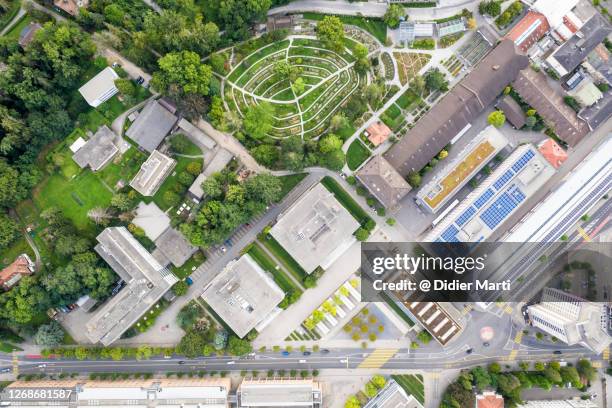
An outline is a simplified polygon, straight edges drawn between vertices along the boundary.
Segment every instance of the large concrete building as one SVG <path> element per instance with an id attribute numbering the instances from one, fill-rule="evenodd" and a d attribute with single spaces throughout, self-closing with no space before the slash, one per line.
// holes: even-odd
<path id="1" fill-rule="evenodd" d="M 244 379 L 237 390 L 237 408 L 257 408 L 255 407 L 267 408 L 277 407 L 282 408 L 323 408 L 323 398 L 321 384 L 312 379 Z"/>
<path id="2" fill-rule="evenodd" d="M 207 379 L 165 379 L 101 381 L 74 379 L 66 380 L 58 380 L 18 381 L 9 385 L 6 389 L 34 388 L 44 390 L 71 390 L 71 400 L 58 400 L 53 402 L 52 406 L 58 408 L 76 408 L 96 406 L 102 408 L 194 408 L 229 408 L 228 398 L 231 387 L 231 380 L 227 378 L 211 378 Z M 19 406 L 23 408 L 35 407 L 42 408 L 41 404 L 34 402 L 29 405 L 25 402 L 20 402 Z"/>
<path id="3" fill-rule="evenodd" d="M 115 85 L 114 81 L 120 78 L 111 67 L 107 67 L 100 72 L 80 88 L 79 91 L 88 104 L 93 107 L 97 107 L 118 93 L 118 89 Z"/>
<path id="4" fill-rule="evenodd" d="M 100 343 L 107 346 L 117 340 L 128 329 L 137 322 L 140 317 L 156 304 L 171 286 L 179 280 L 159 263 L 128 231 L 125 227 L 108 227 L 98 235 L 95 250 L 127 285 L 99 308 L 86 324 L 86 335 L 92 343 Z"/>
<path id="5" fill-rule="evenodd" d="M 274 281 L 249 255 L 245 254 L 238 259 L 230 262 L 204 289 L 202 296 L 203 300 L 212 308 L 239 337 L 244 337 L 254 328 L 262 329 L 281 311 L 277 306 L 283 299 L 285 294 Z"/>
<path id="6" fill-rule="evenodd" d="M 432 213 L 436 213 L 453 198 L 455 194 L 491 160 L 510 143 L 507 139 L 496 127 L 488 126 L 465 146 L 463 150 L 452 160 L 436 173 L 432 180 L 421 188 L 417 194 L 417 203 Z"/>
<path id="7" fill-rule="evenodd" d="M 358 222 L 322 183 L 318 183 L 300 197 L 289 209 L 279 215 L 277 222 L 269 232 L 299 264 L 309 275 L 318 267 L 326 269 L 356 241 L 353 234 L 360 226 Z"/>
<path id="8" fill-rule="evenodd" d="M 571 400 L 545 400 L 525 401 L 521 404 L 517 405 L 517 408 L 599 408 L 597 404 L 591 400 L 573 399 Z"/>
<path id="9" fill-rule="evenodd" d="M 536 147 L 532 145 L 522 145 L 517 148 L 504 162 L 456 207 L 425 237 L 424 242 L 479 242 L 486 239 L 513 213 L 517 210 L 528 197 L 538 191 L 541 186 L 552 177 L 555 172 L 554 167 L 541 155 Z"/>
<path id="10" fill-rule="evenodd" d="M 589 302 L 571 294 L 553 288 L 545 288 L 540 303 L 529 306 L 527 310 L 533 326 L 542 330 L 552 336 L 569 345 L 579 344 L 599 354 L 609 347 L 612 342 L 612 337 L 608 334 L 606 324 L 607 307 L 605 304 Z"/>
<path id="11" fill-rule="evenodd" d="M 408 395 L 400 385 L 394 380 L 390 380 L 380 392 L 366 404 L 363 408 L 423 408 L 419 401 L 412 395 Z"/>

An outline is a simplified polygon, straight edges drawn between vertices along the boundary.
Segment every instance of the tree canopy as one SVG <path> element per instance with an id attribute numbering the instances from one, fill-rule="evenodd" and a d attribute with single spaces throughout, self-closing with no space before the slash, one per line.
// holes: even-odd
<path id="1" fill-rule="evenodd" d="M 342 50 L 344 47 L 344 39 L 345 39 L 343 23 L 337 16 L 326 16 L 318 22 L 316 30 L 317 38 L 325 44 L 329 48 L 338 51 Z"/>

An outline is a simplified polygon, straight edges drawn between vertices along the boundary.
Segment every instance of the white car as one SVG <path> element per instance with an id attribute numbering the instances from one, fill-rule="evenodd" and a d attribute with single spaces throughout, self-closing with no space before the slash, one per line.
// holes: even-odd
<path id="1" fill-rule="evenodd" d="M 303 364 L 307 362 L 306 360 L 302 359 L 298 361 L 300 362 L 299 363 Z"/>
<path id="2" fill-rule="evenodd" d="M 46 368 L 47 365 L 45 364 L 40 364 L 36 367 L 41 368 Z"/>
<path id="3" fill-rule="evenodd" d="M 229 361 L 228 360 L 227 365 L 234 365 L 235 363 L 235 361 Z"/>

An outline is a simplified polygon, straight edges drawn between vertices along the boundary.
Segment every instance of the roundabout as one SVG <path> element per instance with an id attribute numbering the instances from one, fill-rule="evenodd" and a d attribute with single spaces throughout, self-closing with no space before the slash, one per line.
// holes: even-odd
<path id="1" fill-rule="evenodd" d="M 224 79 L 224 101 L 227 108 L 243 118 L 252 107 L 263 104 L 270 106 L 273 111 L 274 122 L 266 136 L 273 139 L 281 139 L 296 135 L 304 139 L 315 139 L 322 135 L 329 126 L 330 119 L 367 80 L 367 76 L 358 74 L 355 68 L 355 48 L 361 47 L 359 43 L 351 39 L 345 38 L 345 47 L 341 50 L 330 50 L 321 42 L 310 36 L 295 36 L 267 45 L 250 54 L 234 67 Z"/>

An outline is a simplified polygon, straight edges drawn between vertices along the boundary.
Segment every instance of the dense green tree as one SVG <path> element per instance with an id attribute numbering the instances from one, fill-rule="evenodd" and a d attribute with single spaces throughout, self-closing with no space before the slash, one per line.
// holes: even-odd
<path id="1" fill-rule="evenodd" d="M 344 39 L 345 39 L 343 23 L 337 16 L 326 16 L 317 23 L 316 32 L 317 38 L 325 44 L 329 48 L 333 50 L 340 51 L 344 48 Z"/>
<path id="2" fill-rule="evenodd" d="M 190 51 L 195 52 L 201 55 L 206 55 L 212 51 L 217 45 L 219 41 L 219 30 L 216 24 L 212 22 L 205 23 L 199 14 L 192 17 L 186 15 L 182 13 L 170 10 L 165 10 L 160 13 L 147 13 L 144 19 L 143 27 L 147 40 L 152 47 L 162 52 L 185 51 Z"/>
<path id="3" fill-rule="evenodd" d="M 258 140 L 263 138 L 272 128 L 274 119 L 274 109 L 272 105 L 265 101 L 263 101 L 258 104 L 249 107 L 244 117 L 243 124 L 245 132 L 251 137 Z"/>
<path id="4" fill-rule="evenodd" d="M 241 339 L 233 335 L 229 337 L 227 346 L 227 350 L 231 355 L 238 356 L 242 356 L 247 354 L 252 351 L 252 347 L 251 343 L 247 340 Z"/>
<path id="5" fill-rule="evenodd" d="M 53 320 L 47 324 L 40 326 L 37 331 L 34 337 L 35 344 L 43 346 L 52 347 L 57 346 L 63 342 L 64 336 L 64 331 L 59 323 Z"/>
<path id="6" fill-rule="evenodd" d="M 489 114 L 487 118 L 487 122 L 491 125 L 495 126 L 497 128 L 501 128 L 504 124 L 506 120 L 505 116 L 503 112 L 499 110 L 495 110 Z"/>
<path id="7" fill-rule="evenodd" d="M 201 62 L 200 57 L 197 53 L 190 51 L 183 51 L 181 52 L 171 52 L 159 59 L 158 63 L 160 70 L 154 73 L 152 81 L 152 85 L 161 92 L 168 93 L 171 89 L 178 97 L 191 94 L 208 95 L 212 72 L 211 67 Z M 172 84 L 177 86 L 171 88 Z"/>
<path id="8" fill-rule="evenodd" d="M 16 240 L 19 236 L 19 227 L 17 223 L 11 218 L 4 213 L 0 212 L 0 250 L 6 248 Z"/>
<path id="9" fill-rule="evenodd" d="M 267 204 L 280 200 L 282 191 L 282 184 L 279 178 L 267 173 L 260 173 L 250 178 L 245 182 L 246 194 L 251 201 Z"/>
<path id="10" fill-rule="evenodd" d="M 255 159 L 259 163 L 267 167 L 273 167 L 278 161 L 280 157 L 279 150 L 275 146 L 264 144 L 254 147 L 250 150 L 251 154 Z"/>
<path id="11" fill-rule="evenodd" d="M 425 79 L 425 84 L 427 88 L 430 92 L 437 91 L 446 92 L 448 89 L 448 82 L 445 77 L 445 75 L 437 68 L 428 71 L 425 76 L 424 81 Z"/>
<path id="12" fill-rule="evenodd" d="M 19 284 L 11 290 L 0 295 L 0 318 L 19 324 L 28 324 L 40 312 L 45 310 L 48 306 L 49 297 L 35 282 L 34 277 L 27 276 L 22 278 Z"/>
<path id="13" fill-rule="evenodd" d="M 426 86 L 425 79 L 420 75 L 416 75 L 412 80 L 410 83 L 410 88 L 418 95 L 422 95 L 423 91 L 424 91 Z"/>
<path id="14" fill-rule="evenodd" d="M 339 137 L 335 135 L 330 133 L 319 140 L 319 150 L 323 153 L 328 153 L 335 150 L 341 149 L 343 142 Z"/>
<path id="15" fill-rule="evenodd" d="M 399 4 L 395 4 L 391 3 L 388 7 L 384 15 L 383 19 L 386 24 L 391 28 L 397 28 L 399 25 L 401 19 L 405 17 L 406 13 L 404 7 Z"/>
<path id="16" fill-rule="evenodd" d="M 112 196 L 110 204 L 114 207 L 121 211 L 127 211 L 132 208 L 133 204 L 133 200 L 127 195 L 129 194 L 121 193 L 117 193 Z"/>
<path id="17" fill-rule="evenodd" d="M 207 18 L 217 23 L 225 32 L 228 37 L 235 40 L 246 39 L 249 35 L 250 24 L 264 17 L 266 13 L 272 4 L 271 0 L 210 0 L 206 2 L 206 6 L 204 11 Z"/>

